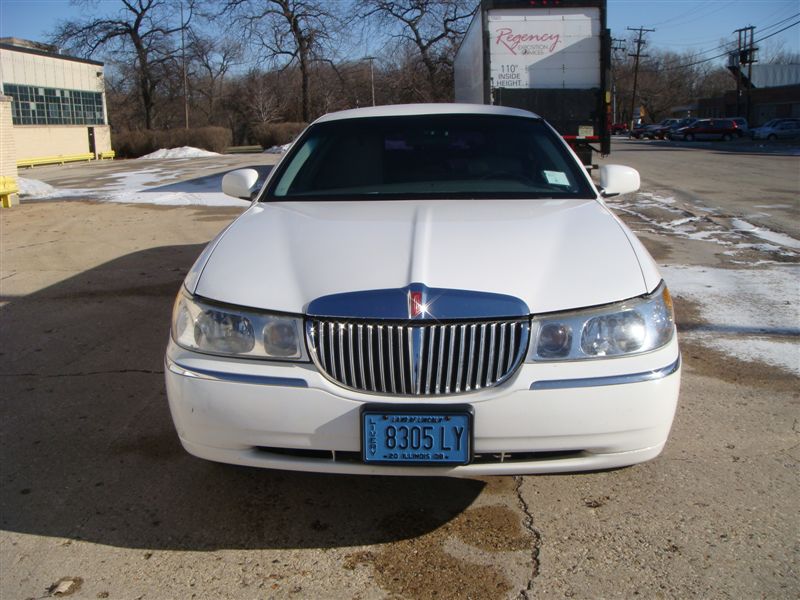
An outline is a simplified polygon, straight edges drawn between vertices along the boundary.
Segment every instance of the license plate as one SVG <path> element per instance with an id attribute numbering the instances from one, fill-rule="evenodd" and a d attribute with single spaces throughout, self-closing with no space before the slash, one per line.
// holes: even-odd
<path id="1" fill-rule="evenodd" d="M 467 412 L 442 412 L 382 410 L 368 410 L 362 412 L 362 455 L 364 463 L 381 464 L 444 465 L 468 464 L 471 457 L 471 414 Z"/>

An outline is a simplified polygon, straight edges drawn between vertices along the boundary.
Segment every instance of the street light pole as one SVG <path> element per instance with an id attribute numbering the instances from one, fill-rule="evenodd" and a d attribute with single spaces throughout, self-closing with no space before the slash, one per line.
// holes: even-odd
<path id="1" fill-rule="evenodd" d="M 377 58 L 373 56 L 366 56 L 363 60 L 369 60 L 370 64 L 371 93 L 372 103 L 373 108 L 376 104 L 375 99 L 374 72 L 374 60 Z"/>

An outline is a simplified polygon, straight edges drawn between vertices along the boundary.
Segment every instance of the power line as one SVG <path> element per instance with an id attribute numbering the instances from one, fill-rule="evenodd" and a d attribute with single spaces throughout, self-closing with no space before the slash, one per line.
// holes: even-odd
<path id="1" fill-rule="evenodd" d="M 670 29 L 676 27 L 682 26 L 702 18 L 706 18 L 731 6 L 735 2 L 731 0 L 719 6 L 715 6 L 710 2 L 704 5 L 661 22 L 651 25 L 654 27 L 659 27 L 663 29 Z M 694 11 L 703 14 L 693 14 Z M 692 17 L 687 19 L 686 17 Z"/>
<path id="2" fill-rule="evenodd" d="M 769 25 L 764 25 L 758 24 L 755 26 L 764 32 L 770 29 L 777 27 L 788 21 L 796 18 L 800 16 L 800 13 L 796 13 Z M 719 38 L 714 39 L 709 39 L 702 41 L 682 43 L 669 43 L 670 46 L 677 46 L 681 47 L 702 45 L 714 42 L 719 40 Z M 698 51 L 699 54 L 703 54 L 715 51 L 725 47 L 725 45 L 719 45 L 707 50 Z M 660 43 L 664 44 L 666 41 L 661 38 Z"/>
<path id="3" fill-rule="evenodd" d="M 687 68 L 715 60 L 729 55 L 729 50 L 718 55 L 681 65 L 659 68 L 659 72 L 676 70 L 680 69 Z M 762 37 L 754 41 L 754 43 L 758 43 L 770 38 L 800 24 L 800 20 L 799 20 L 787 26 L 768 35 Z"/>

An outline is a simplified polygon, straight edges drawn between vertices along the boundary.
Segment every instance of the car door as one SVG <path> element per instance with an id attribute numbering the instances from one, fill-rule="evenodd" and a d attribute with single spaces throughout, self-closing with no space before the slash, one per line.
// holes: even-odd
<path id="1" fill-rule="evenodd" d="M 706 140 L 714 138 L 715 134 L 715 130 L 714 125 L 715 121 L 711 120 L 706 121 L 701 121 L 695 124 L 696 130 L 695 137 L 699 140 Z"/>

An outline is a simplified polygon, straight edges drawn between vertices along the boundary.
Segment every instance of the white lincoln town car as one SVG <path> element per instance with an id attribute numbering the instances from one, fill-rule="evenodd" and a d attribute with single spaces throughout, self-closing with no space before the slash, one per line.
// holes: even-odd
<path id="1" fill-rule="evenodd" d="M 353 474 L 458 476 L 547 473 L 611 468 L 647 461 L 662 452 L 673 421 L 680 385 L 680 357 L 670 295 L 653 261 L 638 239 L 607 207 L 602 198 L 637 191 L 640 175 L 626 166 L 601 166 L 598 189 L 568 146 L 543 119 L 524 110 L 453 104 L 379 107 L 328 114 L 309 126 L 259 187 L 255 170 L 236 170 L 223 178 L 223 191 L 253 204 L 209 244 L 188 274 L 175 302 L 165 370 L 170 409 L 181 443 L 193 455 L 213 461 L 278 469 Z"/>

